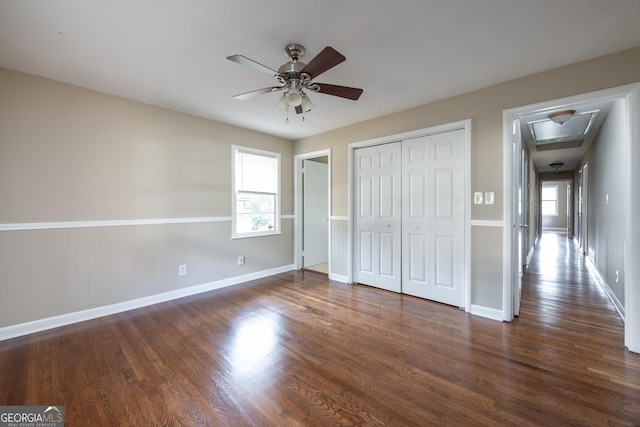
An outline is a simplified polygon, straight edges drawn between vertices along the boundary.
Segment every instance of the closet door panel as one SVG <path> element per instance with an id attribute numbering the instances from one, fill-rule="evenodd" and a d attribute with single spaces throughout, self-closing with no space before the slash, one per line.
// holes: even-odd
<path id="1" fill-rule="evenodd" d="M 455 264 L 454 255 L 454 239 L 450 236 L 435 235 L 434 240 L 434 265 L 435 275 L 434 286 L 439 287 L 455 288 L 454 278 L 455 280 L 454 268 Z"/>
<path id="2" fill-rule="evenodd" d="M 355 252 L 354 280 L 357 282 L 398 292 L 401 288 L 401 262 L 400 231 L 401 219 L 400 215 L 401 191 L 401 146 L 399 142 L 354 150 L 355 198 L 356 211 L 354 228 Z"/>
<path id="3" fill-rule="evenodd" d="M 424 298 L 431 298 L 430 290 L 428 261 L 430 257 L 429 232 L 429 201 L 432 192 L 430 188 L 429 177 L 430 137 L 426 136 L 402 142 L 403 157 L 402 170 L 403 181 L 402 220 L 402 269 L 403 273 L 402 292 Z"/>
<path id="4" fill-rule="evenodd" d="M 374 286 L 384 289 L 397 292 L 401 292 L 401 226 L 402 222 L 401 213 L 402 188 L 401 183 L 401 142 L 371 147 L 377 149 L 377 189 L 375 205 L 377 214 L 376 219 L 376 238 L 374 245 L 378 251 L 376 260 L 377 274 L 377 279 Z"/>
<path id="5" fill-rule="evenodd" d="M 433 234 L 431 242 L 433 253 L 431 269 L 433 275 L 430 279 L 431 287 L 431 299 L 444 303 L 461 307 L 464 305 L 465 250 L 464 246 L 465 220 L 465 166 L 464 131 L 460 130 L 439 134 L 432 136 L 432 157 L 431 172 L 433 179 L 433 188 L 434 194 L 432 210 L 431 227 Z"/>

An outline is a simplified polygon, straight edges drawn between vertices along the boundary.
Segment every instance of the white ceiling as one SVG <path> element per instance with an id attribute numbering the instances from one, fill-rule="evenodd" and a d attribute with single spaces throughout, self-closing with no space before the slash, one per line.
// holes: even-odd
<path id="1" fill-rule="evenodd" d="M 270 1 L 246 0 L 0 0 L 0 66 L 291 139 L 304 137 L 456 95 L 515 78 L 640 45 L 640 0 L 326 0 Z M 227 60 L 227 56 L 239 53 L 275 69 L 287 61 L 283 51 L 286 43 L 302 43 L 308 51 L 303 59 L 306 63 L 328 44 L 346 56 L 348 60 L 321 75 L 320 82 L 364 88 L 364 93 L 357 102 L 320 94 L 311 95 L 316 108 L 306 115 L 304 123 L 293 113 L 285 124 L 285 113 L 275 106 L 280 94 L 271 93 L 243 101 L 231 99 L 236 94 L 274 85 L 275 80 L 262 73 Z"/>

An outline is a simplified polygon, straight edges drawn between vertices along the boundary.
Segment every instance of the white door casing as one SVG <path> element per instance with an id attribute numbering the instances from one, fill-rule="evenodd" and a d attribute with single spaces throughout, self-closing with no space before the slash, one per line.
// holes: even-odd
<path id="1" fill-rule="evenodd" d="M 302 210 L 303 222 L 303 267 L 307 267 L 328 262 L 328 222 L 329 216 L 328 183 L 328 164 L 305 159 L 302 161 L 303 167 L 303 206 Z"/>
<path id="2" fill-rule="evenodd" d="M 330 203 L 331 197 L 331 164 L 331 149 L 325 149 L 317 151 L 294 155 L 294 249 L 293 265 L 295 269 L 300 269 L 304 267 L 303 250 L 303 241 L 304 235 L 303 222 L 304 214 L 303 210 L 304 206 L 304 194 L 303 165 L 304 160 L 322 157 L 326 157 L 328 171 L 326 180 L 327 196 L 327 214 L 331 219 L 331 207 Z M 332 278 L 331 252 L 332 248 L 331 237 L 331 223 L 329 220 L 327 233 L 328 251 L 329 277 Z"/>
<path id="3" fill-rule="evenodd" d="M 588 233 L 589 213 L 588 209 L 589 203 L 588 201 L 589 197 L 588 163 L 585 163 L 581 170 L 581 196 L 580 200 L 581 208 L 581 219 L 580 242 L 580 249 L 585 256 L 589 256 L 588 249 Z"/>

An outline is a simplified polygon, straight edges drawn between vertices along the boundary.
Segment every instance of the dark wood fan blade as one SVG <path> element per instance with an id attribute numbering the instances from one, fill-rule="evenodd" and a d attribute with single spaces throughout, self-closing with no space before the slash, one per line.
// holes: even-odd
<path id="1" fill-rule="evenodd" d="M 342 86 L 322 83 L 317 83 L 320 89 L 319 90 L 320 93 L 331 95 L 348 99 L 354 100 L 358 100 L 360 96 L 363 92 L 363 89 Z"/>
<path id="2" fill-rule="evenodd" d="M 236 54 L 237 55 L 228 56 L 227 59 L 237 63 L 241 64 L 270 75 L 274 77 L 280 74 L 278 72 L 266 66 L 244 56 Z"/>
<path id="3" fill-rule="evenodd" d="M 270 87 L 266 88 L 260 89 L 245 93 L 233 96 L 234 99 L 243 100 L 245 100 L 261 94 L 277 91 L 283 89 L 280 87 Z"/>
<path id="4" fill-rule="evenodd" d="M 302 114 L 303 110 L 302 112 L 302 107 L 300 106 L 296 106 L 295 109 L 296 114 Z"/>
<path id="5" fill-rule="evenodd" d="M 346 60 L 344 56 L 328 45 L 306 65 L 301 71 L 301 73 L 306 73 L 310 75 L 312 79 L 323 73 L 333 67 Z"/>

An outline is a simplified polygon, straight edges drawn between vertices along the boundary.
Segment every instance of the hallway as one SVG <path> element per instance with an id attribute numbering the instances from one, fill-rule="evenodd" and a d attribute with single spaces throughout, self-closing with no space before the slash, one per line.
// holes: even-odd
<path id="1" fill-rule="evenodd" d="M 574 242 L 563 233 L 553 232 L 544 232 L 536 248 L 534 255 L 523 276 L 521 313 L 519 323 L 524 323 L 541 331 L 549 327 L 561 329 L 564 333 L 573 330 L 582 333 L 584 327 L 594 328 L 592 338 L 601 338 L 603 343 L 618 346 L 623 345 L 624 323 L 603 290 L 598 284 Z"/>
<path id="2" fill-rule="evenodd" d="M 621 412 L 637 415 L 627 419 L 635 425 L 640 424 L 640 403 L 632 398 L 640 389 L 640 355 L 629 352 L 624 346 L 624 322 L 590 271 L 584 258 L 575 244 L 565 233 L 545 232 L 538 243 L 534 255 L 523 276 L 521 314 L 512 322 L 521 334 L 525 331 L 538 337 L 536 347 L 531 349 L 542 359 L 547 368 L 563 365 L 557 374 L 567 379 L 572 376 L 571 389 L 554 391 L 583 403 L 596 414 L 598 406 L 610 406 L 604 412 L 611 410 L 612 398 Z M 594 399 L 594 390 L 601 387 L 602 399 Z M 539 345 L 541 336 L 547 338 L 543 346 Z"/>

